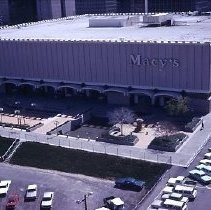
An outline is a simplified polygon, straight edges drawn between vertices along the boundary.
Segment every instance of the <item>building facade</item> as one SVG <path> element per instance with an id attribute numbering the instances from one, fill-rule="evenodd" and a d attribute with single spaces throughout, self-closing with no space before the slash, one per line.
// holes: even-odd
<path id="1" fill-rule="evenodd" d="M 153 105 L 158 98 L 160 104 L 164 104 L 165 98 L 173 97 L 178 98 L 184 93 L 189 94 L 192 106 L 196 109 L 202 110 L 205 112 L 210 112 L 210 101 L 209 96 L 211 92 L 211 47 L 210 43 L 175 43 L 111 42 L 87 41 L 61 41 L 39 40 L 0 40 L 0 55 L 1 85 L 7 84 L 12 84 L 18 86 L 25 85 L 29 85 L 35 88 L 42 86 L 50 87 L 57 91 L 64 88 L 65 92 L 70 89 L 80 92 L 81 90 L 92 91 L 105 94 L 109 103 L 118 103 L 128 105 L 131 103 L 138 103 L 139 97 L 144 95 L 149 98 Z"/>
<path id="2" fill-rule="evenodd" d="M 41 20 L 48 19 L 59 18 L 79 14 L 111 13 L 117 13 L 115 12 L 123 13 L 136 12 L 141 13 L 145 12 L 145 4 L 146 0 L 0 0 L 0 24 L 14 24 Z M 211 0 L 148 0 L 148 12 L 176 12 L 201 11 L 211 11 Z"/>

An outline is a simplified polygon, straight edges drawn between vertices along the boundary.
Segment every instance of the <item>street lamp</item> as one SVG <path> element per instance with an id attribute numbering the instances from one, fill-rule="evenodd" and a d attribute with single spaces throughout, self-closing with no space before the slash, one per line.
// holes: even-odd
<path id="1" fill-rule="evenodd" d="M 56 133 L 58 136 L 58 130 L 57 130 L 59 122 L 60 121 L 55 121 L 54 123 L 56 127 Z"/>
<path id="2" fill-rule="evenodd" d="M 89 193 L 85 194 L 83 199 L 81 200 L 77 200 L 76 203 L 79 204 L 83 202 L 84 202 L 84 204 L 85 210 L 88 210 L 87 203 L 87 199 L 91 194 L 92 196 L 93 192 L 87 192 Z"/>
<path id="3" fill-rule="evenodd" d="M 1 120 L 1 124 L 2 122 L 2 114 L 4 110 L 3 108 L 0 108 Z"/>
<path id="4" fill-rule="evenodd" d="M 20 124 L 21 126 L 20 114 L 20 110 L 16 110 L 15 109 L 14 114 L 17 115 L 18 125 Z"/>

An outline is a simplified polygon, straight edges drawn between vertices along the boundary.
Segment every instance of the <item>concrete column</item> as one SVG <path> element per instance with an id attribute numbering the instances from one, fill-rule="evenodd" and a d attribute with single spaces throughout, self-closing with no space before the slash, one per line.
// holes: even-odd
<path id="1" fill-rule="evenodd" d="M 76 11 L 75 6 L 75 0 L 65 0 L 65 8 L 66 16 L 68 16 L 75 15 Z"/>
<path id="2" fill-rule="evenodd" d="M 130 2 L 130 12 L 134 12 L 135 10 L 135 2 L 136 1 L 132 0 Z"/>
<path id="3" fill-rule="evenodd" d="M 76 93 L 78 93 L 76 89 L 71 89 L 73 90 L 73 94 L 76 95 L 78 94 Z"/>
<path id="4" fill-rule="evenodd" d="M 134 98 L 134 104 L 138 104 L 139 100 L 138 94 L 137 96 L 135 93 Z"/>
<path id="5" fill-rule="evenodd" d="M 52 17 L 51 4 L 51 0 L 44 0 L 46 1 L 40 0 L 36 0 L 37 10 L 37 19 L 40 20 L 51 19 Z"/>
<path id="6" fill-rule="evenodd" d="M 162 107 L 165 105 L 164 98 L 165 97 L 161 96 L 159 98 L 159 105 Z"/>
<path id="7" fill-rule="evenodd" d="M 59 0 L 51 0 L 51 10 L 52 18 L 61 18 L 62 16 L 61 5 L 61 1 Z"/>
<path id="8" fill-rule="evenodd" d="M 145 0 L 145 13 L 148 13 L 148 0 Z"/>
<path id="9" fill-rule="evenodd" d="M 89 97 L 90 95 L 90 91 L 88 90 L 84 91 L 86 92 L 86 96 Z"/>
<path id="10" fill-rule="evenodd" d="M 65 98 L 67 95 L 67 88 L 65 86 L 64 91 Z"/>
<path id="11" fill-rule="evenodd" d="M 9 0 L 0 0 L 0 25 L 7 24 L 11 23 L 10 22 L 9 7 Z"/>
<path id="12" fill-rule="evenodd" d="M 48 91 L 48 87 L 46 86 L 44 86 L 44 92 L 47 93 Z"/>

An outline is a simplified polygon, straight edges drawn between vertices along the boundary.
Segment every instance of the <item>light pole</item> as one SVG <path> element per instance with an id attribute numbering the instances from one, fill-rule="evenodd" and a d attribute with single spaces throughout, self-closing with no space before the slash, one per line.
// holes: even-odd
<path id="1" fill-rule="evenodd" d="M 58 130 L 57 130 L 59 122 L 60 121 L 55 121 L 54 123 L 56 127 L 56 133 L 58 136 Z"/>
<path id="2" fill-rule="evenodd" d="M 148 0 L 145 0 L 145 13 L 148 13 Z"/>
<path id="3" fill-rule="evenodd" d="M 19 117 L 20 117 L 20 110 L 15 110 L 14 113 L 15 114 L 17 115 L 18 125 L 20 124 L 21 126 L 21 121 Z"/>
<path id="4" fill-rule="evenodd" d="M 1 120 L 1 124 L 2 122 L 2 114 L 4 110 L 3 108 L 0 108 Z"/>
<path id="5" fill-rule="evenodd" d="M 87 203 L 87 199 L 91 194 L 92 196 L 93 192 L 87 192 L 89 193 L 85 194 L 83 199 L 81 200 L 77 200 L 76 203 L 79 204 L 83 202 L 84 202 L 84 206 L 85 210 L 88 210 Z"/>

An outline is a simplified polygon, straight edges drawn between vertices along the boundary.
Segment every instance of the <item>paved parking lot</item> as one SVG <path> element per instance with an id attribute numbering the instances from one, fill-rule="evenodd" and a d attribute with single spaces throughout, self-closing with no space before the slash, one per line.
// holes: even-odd
<path id="1" fill-rule="evenodd" d="M 68 174 L 54 171 L 49 171 L 36 169 L 32 168 L 8 165 L 9 164 L 0 163 L 0 180 L 11 179 L 12 183 L 9 190 L 6 198 L 0 198 L 0 208 L 1 210 L 5 209 L 6 204 L 8 195 L 15 193 L 19 194 L 20 198 L 20 201 L 16 209 L 19 210 L 35 210 L 40 209 L 40 204 L 42 195 L 46 191 L 55 191 L 55 197 L 52 210 L 83 210 L 84 208 L 83 203 L 79 204 L 76 204 L 76 200 L 83 199 L 83 195 L 89 192 L 93 192 L 93 195 L 88 198 L 88 209 L 93 210 L 97 208 L 102 206 L 103 202 L 102 203 L 103 198 L 112 195 L 117 196 L 121 198 L 125 201 L 126 205 L 125 210 L 132 210 L 136 204 L 142 198 L 139 192 L 120 190 L 113 187 L 113 182 L 106 180 L 98 179 L 81 175 Z M 38 184 L 38 197 L 36 201 L 28 202 L 24 202 L 24 197 L 26 188 L 28 184 Z"/>
<path id="2" fill-rule="evenodd" d="M 147 198 L 139 207 L 138 210 L 146 210 L 161 191 L 165 186 L 167 182 L 170 177 L 184 176 L 188 176 L 188 172 L 193 169 L 194 169 L 196 165 L 198 165 L 200 160 L 203 159 L 204 155 L 208 150 L 211 146 L 211 139 L 209 139 L 209 140 L 202 150 L 197 156 L 192 163 L 186 170 L 186 168 L 173 166 L 165 175 L 162 180 Z M 197 196 L 194 202 L 189 202 L 188 205 L 188 210 L 211 210 L 210 206 L 211 202 L 210 200 L 211 196 L 211 184 L 204 186 L 198 183 L 197 184 Z"/>

